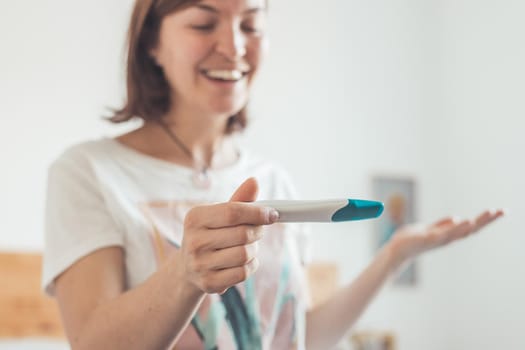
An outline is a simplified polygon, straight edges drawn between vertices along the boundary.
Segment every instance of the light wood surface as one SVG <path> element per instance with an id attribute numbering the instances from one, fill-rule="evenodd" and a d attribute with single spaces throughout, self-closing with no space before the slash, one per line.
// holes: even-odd
<path id="1" fill-rule="evenodd" d="M 65 337 L 62 327 L 56 302 L 42 293 L 40 285 L 42 259 L 41 254 L 25 253 L 0 253 L 0 276 L 1 280 L 0 295 L 0 338 L 46 337 L 63 339 Z"/>
<path id="2" fill-rule="evenodd" d="M 383 331 L 358 331 L 353 334 L 350 339 L 353 344 L 356 350 L 366 350 L 370 349 L 379 350 L 396 350 L 397 347 L 395 334 L 393 332 Z"/>
<path id="3" fill-rule="evenodd" d="M 327 262 L 312 262 L 307 269 L 307 276 L 310 288 L 310 291 L 312 306 L 316 306 L 325 301 L 335 293 L 339 287 L 339 271 L 338 267 L 335 263 Z"/>

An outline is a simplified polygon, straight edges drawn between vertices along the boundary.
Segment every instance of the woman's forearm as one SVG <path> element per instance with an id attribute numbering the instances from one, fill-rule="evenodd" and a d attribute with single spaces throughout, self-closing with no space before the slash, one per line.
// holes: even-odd
<path id="1" fill-rule="evenodd" d="M 184 284 L 176 265 L 168 259 L 166 263 L 144 283 L 139 286 L 97 306 L 88 317 L 81 330 L 70 338 L 72 349 L 167 349 L 172 342 L 184 331 L 205 295 Z"/>
<path id="2" fill-rule="evenodd" d="M 395 259 L 391 244 L 387 244 L 378 254 L 368 267 L 350 284 L 344 287 L 335 294 L 332 298 L 308 312 L 307 317 L 307 324 L 306 337 L 307 349 L 329 349 L 337 344 L 359 317 L 371 301 L 394 270 L 399 266 L 399 262 Z"/>
<path id="3" fill-rule="evenodd" d="M 335 296 L 325 303 L 309 312 L 307 316 L 307 343 L 310 349 L 326 349 L 336 344 L 362 313 L 392 272 L 396 271 L 401 265 L 427 251 L 441 247 L 464 238 L 486 226 L 504 215 L 504 210 L 485 210 L 473 219 L 458 220 L 451 217 L 445 217 L 430 225 L 416 224 L 401 226 L 372 262 L 359 276 L 354 282 L 340 291 Z"/>

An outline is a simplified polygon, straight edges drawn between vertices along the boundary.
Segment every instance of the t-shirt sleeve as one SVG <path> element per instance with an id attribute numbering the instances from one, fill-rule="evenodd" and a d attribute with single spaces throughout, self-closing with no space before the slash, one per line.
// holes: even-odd
<path id="1" fill-rule="evenodd" d="M 93 171 L 87 160 L 73 154 L 65 154 L 51 165 L 48 176 L 45 217 L 45 243 L 44 250 L 42 283 L 44 290 L 50 295 L 54 295 L 54 279 L 81 258 L 101 248 L 112 246 L 123 246 L 124 238 L 121 230 L 119 230 L 108 209 Z"/>

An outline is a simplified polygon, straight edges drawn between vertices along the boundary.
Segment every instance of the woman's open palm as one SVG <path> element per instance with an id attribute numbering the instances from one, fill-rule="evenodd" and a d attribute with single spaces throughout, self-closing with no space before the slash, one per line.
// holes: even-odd
<path id="1" fill-rule="evenodd" d="M 461 220 L 451 217 L 444 218 L 429 226 L 419 224 L 407 225 L 400 228 L 396 231 L 392 238 L 392 244 L 397 256 L 403 260 L 413 258 L 422 253 L 448 244 L 455 241 L 466 237 L 478 231 L 497 219 L 503 216 L 503 210 L 486 210 L 479 215 L 474 219 L 469 219 Z"/>

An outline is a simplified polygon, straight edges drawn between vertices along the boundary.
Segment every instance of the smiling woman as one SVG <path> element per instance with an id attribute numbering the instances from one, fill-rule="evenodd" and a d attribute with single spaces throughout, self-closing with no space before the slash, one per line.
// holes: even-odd
<path id="1" fill-rule="evenodd" d="M 242 16 L 233 19 L 239 23 L 231 23 L 232 10 L 244 4 L 225 2 L 218 8 L 201 1 L 189 0 L 172 1 L 160 0 L 154 5 L 147 2 L 137 2 L 133 14 L 129 32 L 128 68 L 127 73 L 127 103 L 111 120 L 115 122 L 122 122 L 137 116 L 150 120 L 162 118 L 173 104 L 182 104 L 186 99 L 194 97 L 197 89 L 216 89 L 220 94 L 231 93 L 230 106 L 222 107 L 230 110 L 231 115 L 227 125 L 227 132 L 232 132 L 236 126 L 244 129 L 247 120 L 245 107 L 248 98 L 247 89 L 256 73 L 266 46 L 265 28 L 266 16 L 266 1 L 251 1 L 248 7 L 242 9 Z M 203 96 L 199 102 L 206 108 L 213 106 L 213 102 Z M 220 83 L 215 87 L 211 84 L 204 85 L 201 78 L 207 78 L 208 82 Z M 225 62 L 225 57 L 240 57 L 241 60 Z M 217 36 L 226 39 L 218 41 Z"/>
<path id="2" fill-rule="evenodd" d="M 127 73 L 127 103 L 110 119 L 114 122 L 122 122 L 138 116 L 147 122 L 158 122 L 196 170 L 194 179 L 204 187 L 209 186 L 208 172 L 215 152 L 201 149 L 193 149 L 178 137 L 184 124 L 208 128 L 216 135 L 227 135 L 245 128 L 247 123 L 246 107 L 251 86 L 266 49 L 265 23 L 266 15 L 266 1 L 258 0 L 223 2 L 185 1 L 136 2 L 129 34 L 128 68 Z M 122 143 L 133 143 L 133 133 L 119 138 Z M 134 147 L 145 153 L 150 153 L 135 143 Z M 175 134 L 173 128 L 176 118 L 179 125 Z M 182 121 L 183 117 L 192 119 L 190 123 Z M 216 137 L 205 136 L 210 140 Z"/>
<path id="3" fill-rule="evenodd" d="M 304 271 L 305 253 L 304 226 L 279 223 L 279 213 L 275 208 L 247 203 L 258 199 L 293 199 L 295 190 L 286 172 L 271 162 L 263 161 L 238 147 L 232 134 L 246 126 L 246 108 L 254 78 L 258 72 L 266 49 L 265 23 L 267 12 L 265 0 L 206 0 L 200 1 L 136 0 L 130 24 L 127 67 L 127 101 L 111 120 L 119 123 L 138 117 L 144 122 L 137 129 L 115 138 L 85 142 L 69 148 L 53 163 L 49 171 L 46 210 L 46 240 L 42 280 L 47 292 L 56 296 L 68 339 L 74 349 L 163 349 L 174 346 L 185 349 L 326 349 L 335 345 L 356 320 L 388 277 L 400 266 L 417 255 L 466 236 L 502 216 L 502 211 L 485 211 L 474 220 L 456 220 L 445 218 L 433 224 L 399 228 L 366 270 L 354 281 L 325 302 L 310 309 Z"/>

